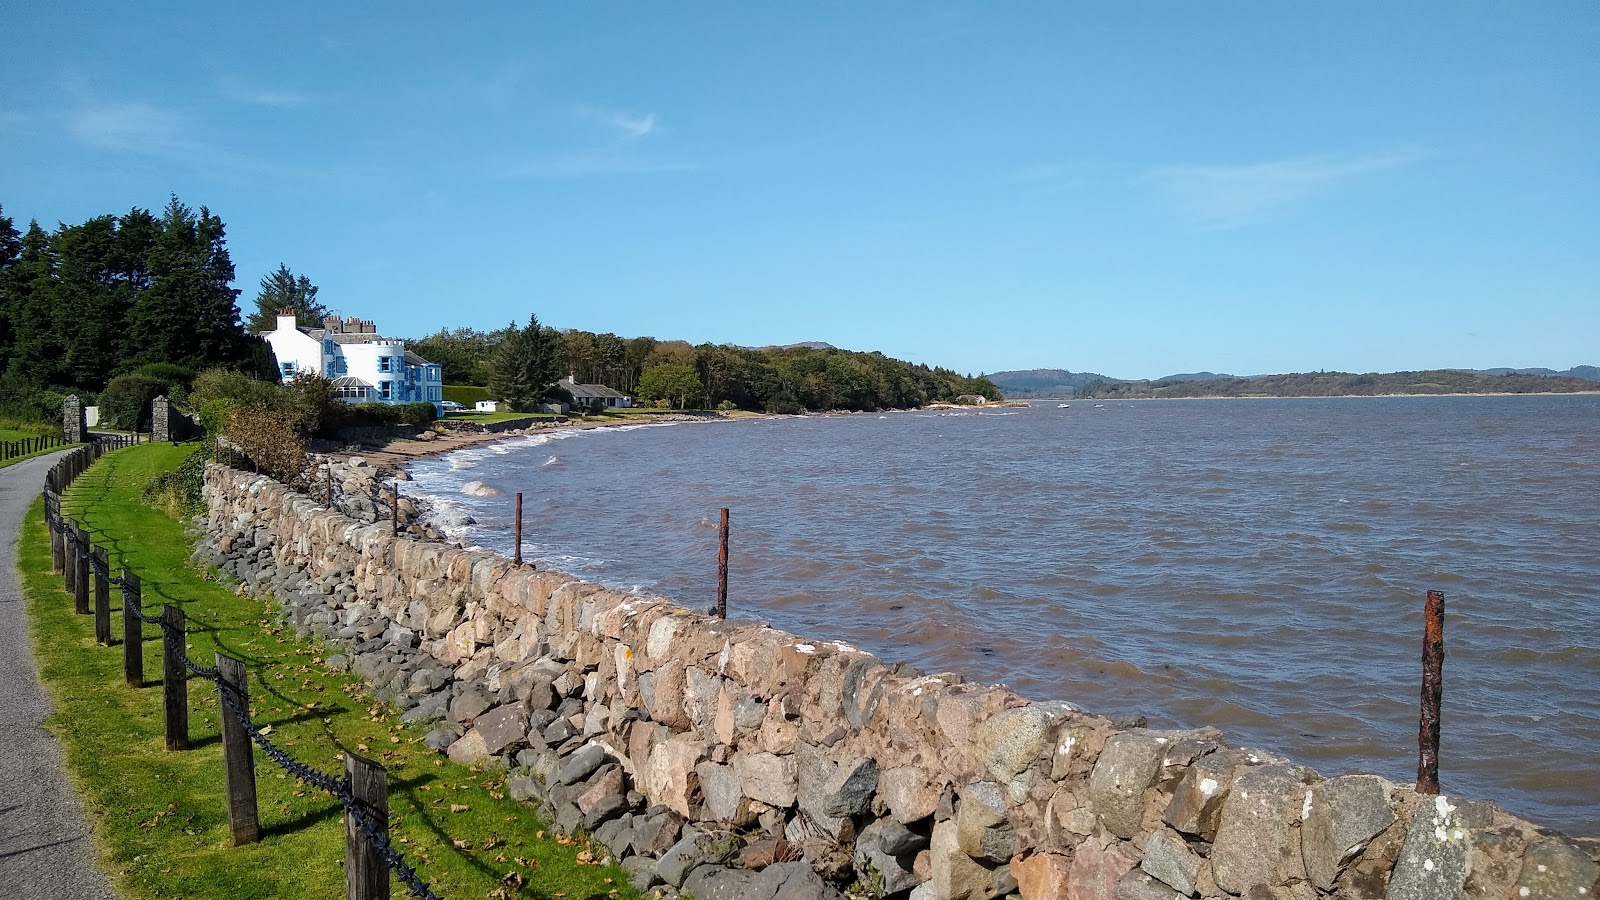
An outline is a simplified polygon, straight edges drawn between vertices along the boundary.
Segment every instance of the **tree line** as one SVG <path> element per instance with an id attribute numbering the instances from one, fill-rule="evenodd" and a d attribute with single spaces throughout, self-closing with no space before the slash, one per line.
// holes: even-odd
<path id="1" fill-rule="evenodd" d="M 727 408 L 788 413 L 806 410 L 870 410 L 914 407 L 970 394 L 1000 400 L 1000 391 L 988 379 L 891 358 L 881 353 L 805 347 L 753 348 L 642 337 L 624 338 L 612 333 L 551 329 L 532 317 L 526 327 L 510 326 L 490 333 L 467 328 L 441 331 L 406 343 L 424 357 L 443 366 L 445 383 L 488 386 L 497 398 L 526 406 L 543 398 L 561 399 L 553 381 L 570 373 L 578 383 L 600 383 L 640 400 L 681 408 Z"/>
<path id="2" fill-rule="evenodd" d="M 174 196 L 159 215 L 140 207 L 46 230 L 35 219 L 21 232 L 0 207 L 0 416 L 47 420 L 57 417 L 66 392 L 108 401 L 114 425 L 140 427 L 134 419 L 156 393 L 181 394 L 199 371 L 219 367 L 274 381 L 278 370 L 269 345 L 252 335 L 274 328 L 279 310 L 292 307 L 301 326 L 320 328 L 328 311 L 310 279 L 283 266 L 263 278 L 247 321 L 241 319 L 224 221 L 204 206 L 193 210 Z M 554 382 L 570 373 L 581 383 L 598 383 L 662 406 L 737 408 L 778 412 L 907 408 L 969 394 L 1000 400 L 1000 392 L 986 379 L 870 353 L 807 347 L 759 349 L 549 328 L 535 318 L 492 331 L 451 328 L 406 343 L 420 355 L 443 366 L 445 383 L 486 386 L 522 408 L 546 399 L 569 399 Z"/>
<path id="3" fill-rule="evenodd" d="M 47 232 L 35 219 L 21 232 L 0 208 L 0 396 L 0 414 L 38 419 L 36 407 L 54 407 L 54 417 L 60 416 L 59 399 L 72 390 L 90 393 L 106 390 L 117 377 L 131 378 L 142 369 L 169 378 L 219 364 L 266 376 L 275 369 L 270 347 L 248 336 L 241 325 L 224 222 L 207 208 L 191 209 L 174 196 L 159 216 L 139 207 L 120 215 L 101 215 Z"/>
<path id="4" fill-rule="evenodd" d="M 1597 390 L 1597 383 L 1574 377 L 1519 374 L 1490 374 L 1461 370 L 1427 370 L 1360 374 L 1336 372 L 1297 373 L 1262 376 L 1173 381 L 1091 382 L 1076 395 L 1084 399 L 1140 399 L 1163 398 L 1388 396 L 1393 395 L 1524 393 L 1571 393 Z"/>

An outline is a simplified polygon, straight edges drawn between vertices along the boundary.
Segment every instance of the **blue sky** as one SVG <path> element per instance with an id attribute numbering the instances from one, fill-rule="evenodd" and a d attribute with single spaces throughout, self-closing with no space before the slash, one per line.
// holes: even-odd
<path id="1" fill-rule="evenodd" d="M 12 4 L 0 33 L 0 204 L 10 216 L 47 225 L 180 199 L 209 207 L 227 222 L 243 308 L 279 261 L 312 278 L 331 307 L 413 337 L 446 326 L 497 327 L 533 312 L 557 327 L 752 345 L 820 340 L 974 372 L 1049 366 L 1138 378 L 1199 369 L 1239 372 L 1600 364 L 1600 5 L 1593 2 L 1115 3 L 508 4 L 490 12 L 446 12 L 439 4 L 149 3 Z"/>

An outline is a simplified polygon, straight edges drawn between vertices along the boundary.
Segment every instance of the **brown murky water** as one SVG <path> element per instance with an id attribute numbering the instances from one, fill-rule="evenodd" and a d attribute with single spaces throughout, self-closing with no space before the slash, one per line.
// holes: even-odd
<path id="1" fill-rule="evenodd" d="M 1155 726 L 1216 724 L 1234 742 L 1282 751 L 1330 775 L 1360 770 L 1413 781 L 1424 591 L 1447 592 L 1444 728 L 1441 782 L 1447 792 L 1484 799 L 1573 833 L 1600 834 L 1600 406 L 1600 396 L 1106 403 L 957 414 L 905 413 L 647 427 L 540 436 L 414 464 L 415 488 L 434 497 L 436 518 L 470 543 L 510 553 L 511 493 L 524 491 L 528 525 L 524 555 L 590 579 L 703 607 L 714 599 L 717 509 L 733 509 L 732 611 L 803 635 L 844 639 L 879 654 L 1115 714 L 1145 714 Z M 470 481 L 500 493 L 484 498 L 462 492 Z"/>

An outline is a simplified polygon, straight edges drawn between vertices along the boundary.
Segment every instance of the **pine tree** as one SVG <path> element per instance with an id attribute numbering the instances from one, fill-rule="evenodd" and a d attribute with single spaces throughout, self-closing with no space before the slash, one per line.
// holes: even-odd
<path id="1" fill-rule="evenodd" d="M 513 322 L 508 328 L 504 339 L 491 358 L 489 388 L 493 396 L 508 403 L 514 410 L 523 411 L 529 409 L 546 395 L 559 377 L 561 361 L 561 337 L 555 330 L 541 326 L 536 315 L 530 315 L 528 326 L 519 330 Z"/>
<path id="2" fill-rule="evenodd" d="M 315 300 L 319 289 L 304 275 L 295 276 L 285 264 L 281 263 L 277 270 L 261 279 L 259 292 L 256 298 L 256 309 L 246 324 L 246 333 L 257 334 L 276 329 L 276 317 L 282 309 L 291 308 L 296 311 L 297 324 L 311 328 L 321 328 L 330 310 Z"/>

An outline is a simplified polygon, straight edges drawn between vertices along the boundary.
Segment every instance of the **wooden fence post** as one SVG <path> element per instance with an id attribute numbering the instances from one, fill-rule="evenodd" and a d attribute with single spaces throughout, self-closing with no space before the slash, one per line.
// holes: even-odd
<path id="1" fill-rule="evenodd" d="M 122 573 L 124 665 L 126 683 L 131 687 L 143 688 L 143 666 L 142 595 L 141 583 L 137 575 L 123 568 Z"/>
<path id="2" fill-rule="evenodd" d="M 88 615 L 90 611 L 90 586 L 89 543 L 86 532 L 80 523 L 74 523 L 74 531 L 77 545 L 74 566 L 74 585 L 75 613 Z"/>
<path id="3" fill-rule="evenodd" d="M 165 731 L 166 742 L 168 751 L 184 751 L 189 750 L 187 672 L 182 660 L 186 641 L 186 616 L 181 608 L 170 604 L 163 604 L 163 684 Z"/>
<path id="4" fill-rule="evenodd" d="M 256 842 L 260 835 L 251 737 L 237 715 L 249 716 L 248 672 L 242 661 L 217 653 L 216 666 L 220 679 L 217 684 L 223 754 L 227 781 L 227 799 L 234 844 L 239 845 Z M 230 709 L 229 692 L 240 710 L 239 715 Z"/>
<path id="5" fill-rule="evenodd" d="M 54 572 L 62 572 L 64 568 L 64 537 L 57 528 L 52 528 L 50 534 L 52 565 Z M 58 528 L 61 522 L 60 513 L 60 498 L 52 489 L 46 492 L 46 504 Z"/>
<path id="6" fill-rule="evenodd" d="M 358 825 L 354 815 L 346 812 L 346 846 L 345 865 L 347 876 L 346 900 L 388 900 L 390 893 L 389 869 L 383 857 L 368 841 Z M 387 777 L 385 769 L 374 761 L 346 752 L 345 757 L 346 778 L 357 803 L 367 808 L 377 832 L 386 837 L 388 833 Z"/>
<path id="7" fill-rule="evenodd" d="M 91 554 L 98 564 L 95 569 L 93 607 L 96 642 L 103 646 L 110 646 L 112 642 L 110 621 L 109 592 L 110 585 L 109 578 L 108 556 L 106 548 L 102 546 L 94 546 Z"/>
<path id="8" fill-rule="evenodd" d="M 1445 596 L 1443 592 L 1430 590 L 1426 593 L 1425 612 L 1425 636 L 1423 646 L 1423 672 L 1419 729 L 1419 755 L 1417 793 L 1427 795 L 1437 795 L 1440 789 L 1438 781 L 1439 771 L 1440 720 L 1442 696 L 1442 668 L 1444 657 L 1443 621 Z"/>
<path id="9" fill-rule="evenodd" d="M 76 595 L 75 578 L 77 570 L 76 534 L 74 530 L 74 524 L 71 520 L 64 518 L 61 520 L 63 545 L 64 549 L 62 573 L 64 591 L 70 595 Z"/>
<path id="10" fill-rule="evenodd" d="M 522 553 L 523 505 L 523 492 L 517 492 L 515 496 L 515 516 L 514 539 L 515 544 L 514 557 L 514 565 L 519 567 L 523 564 Z"/>

